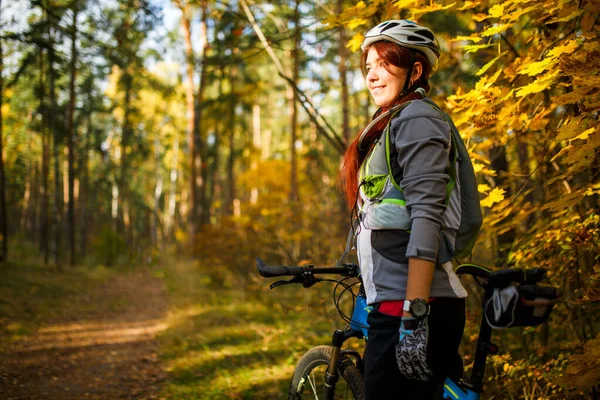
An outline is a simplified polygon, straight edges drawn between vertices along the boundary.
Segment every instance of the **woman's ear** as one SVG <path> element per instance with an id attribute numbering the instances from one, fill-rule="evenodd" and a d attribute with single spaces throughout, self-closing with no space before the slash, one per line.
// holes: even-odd
<path id="1" fill-rule="evenodd" d="M 411 85 L 413 84 L 420 79 L 423 73 L 423 66 L 421 62 L 417 61 L 416 61 L 413 66 L 412 73 L 410 80 Z"/>

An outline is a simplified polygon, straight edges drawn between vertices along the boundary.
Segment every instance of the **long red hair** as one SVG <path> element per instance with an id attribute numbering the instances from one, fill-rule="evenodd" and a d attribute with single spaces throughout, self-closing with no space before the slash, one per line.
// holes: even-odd
<path id="1" fill-rule="evenodd" d="M 359 146 L 359 141 L 362 131 L 356 136 L 347 149 L 344 155 L 338 179 L 338 184 L 345 196 L 349 209 L 353 209 L 358 197 L 358 170 L 375 142 L 381 135 L 389 121 L 389 115 L 376 123 L 365 136 Z M 364 50 L 361 56 L 361 66 L 364 76 L 367 56 L 370 48 L 375 48 L 379 57 L 385 64 L 395 66 L 399 68 L 409 69 L 412 50 L 400 46 L 388 41 L 379 41 L 372 44 Z M 415 85 L 429 91 L 430 87 L 428 81 L 431 72 L 431 68 L 424 55 L 415 50 L 415 62 L 420 62 L 423 68 L 421 76 Z M 422 97 L 419 93 L 414 92 L 398 98 L 386 107 L 378 110 L 373 117 L 373 119 L 387 110 L 395 106 Z"/>

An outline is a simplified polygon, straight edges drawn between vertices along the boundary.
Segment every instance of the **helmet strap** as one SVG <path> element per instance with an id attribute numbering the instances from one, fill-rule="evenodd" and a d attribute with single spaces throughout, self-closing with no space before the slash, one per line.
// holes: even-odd
<path id="1" fill-rule="evenodd" d="M 426 94 L 425 89 L 421 88 L 423 87 L 418 87 L 415 91 L 415 93 L 419 93 L 421 96 L 421 98 L 425 98 Z"/>

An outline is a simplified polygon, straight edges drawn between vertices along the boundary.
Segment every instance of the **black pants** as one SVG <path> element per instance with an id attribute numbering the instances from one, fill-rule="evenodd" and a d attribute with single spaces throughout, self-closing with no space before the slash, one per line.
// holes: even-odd
<path id="1" fill-rule="evenodd" d="M 465 300 L 454 298 L 437 298 L 430 303 L 431 309 L 428 318 L 429 329 L 427 362 L 433 373 L 433 378 L 427 382 L 406 379 L 399 371 L 396 360 L 395 347 L 399 339 L 399 330 L 401 318 L 377 312 L 377 304 L 368 316 L 369 336 L 365 352 L 365 400 L 421 400 L 442 399 L 443 383 L 448 376 L 454 379 L 462 378 L 462 360 L 458 351 L 465 324 Z"/>

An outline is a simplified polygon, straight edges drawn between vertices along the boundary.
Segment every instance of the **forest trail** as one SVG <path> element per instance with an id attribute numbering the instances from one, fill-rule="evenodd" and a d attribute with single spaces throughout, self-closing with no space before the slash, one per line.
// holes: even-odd
<path id="1" fill-rule="evenodd" d="M 157 334 L 166 328 L 165 319 L 167 312 L 167 293 L 162 281 L 151 276 L 149 272 L 141 270 L 116 276 L 89 292 L 78 294 L 73 301 L 81 303 L 80 312 L 43 325 L 34 334 L 13 344 L 0 358 L 0 399 L 157 399 L 165 375 L 158 358 Z"/>

